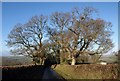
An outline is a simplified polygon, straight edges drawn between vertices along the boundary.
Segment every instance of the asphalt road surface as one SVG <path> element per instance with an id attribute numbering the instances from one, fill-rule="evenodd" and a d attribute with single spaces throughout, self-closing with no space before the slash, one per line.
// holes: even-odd
<path id="1" fill-rule="evenodd" d="M 64 79 L 53 70 L 50 68 L 46 68 L 44 72 L 42 80 L 43 78 L 43 81 L 46 80 L 52 80 L 50 79 L 54 80 L 58 81 L 58 80 L 62 81 L 66 81 Z"/>

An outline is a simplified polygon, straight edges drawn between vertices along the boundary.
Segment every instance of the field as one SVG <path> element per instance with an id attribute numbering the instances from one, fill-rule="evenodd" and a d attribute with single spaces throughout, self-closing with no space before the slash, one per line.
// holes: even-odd
<path id="1" fill-rule="evenodd" d="M 64 78 L 67 80 L 72 79 L 118 79 L 118 65 L 116 64 L 100 65 L 98 64 L 84 64 L 80 65 L 76 65 L 74 66 L 66 65 L 58 65 L 54 70 Z"/>
<path id="2" fill-rule="evenodd" d="M 26 65 L 33 64 L 32 59 L 28 57 L 22 56 L 0 56 L 0 66 L 2 63 L 2 66 L 8 66 L 21 65 Z M 107 62 L 108 63 L 112 63 L 116 62 L 117 58 L 117 57 L 110 55 L 112 56 L 105 56 L 100 59 L 101 60 L 103 60 Z"/>
<path id="3" fill-rule="evenodd" d="M 32 64 L 32 59 L 28 57 L 22 56 L 2 56 L 1 58 L 0 56 L 0 60 L 2 60 L 0 63 L 1 64 L 3 65 L 1 66 L 8 66 L 21 65 L 27 65 Z"/>

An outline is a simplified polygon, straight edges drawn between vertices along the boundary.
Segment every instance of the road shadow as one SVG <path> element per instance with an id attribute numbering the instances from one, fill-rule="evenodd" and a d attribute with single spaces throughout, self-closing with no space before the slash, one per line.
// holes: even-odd
<path id="1" fill-rule="evenodd" d="M 42 80 L 43 74 L 44 76 L 45 67 L 43 66 L 38 65 L 34 66 L 29 66 L 15 67 L 2 67 L 2 80 L 6 80 L 7 78 L 7 80 L 16 79 L 22 79 L 20 80 L 25 79 L 37 79 Z"/>
<path id="2" fill-rule="evenodd" d="M 46 81 L 51 79 L 53 81 L 63 80 L 63 78 L 58 75 L 55 71 L 50 68 L 52 67 L 50 66 L 55 65 L 56 67 L 57 63 L 54 63 L 49 60 L 51 59 L 46 59 L 44 63 L 44 65 L 34 65 L 28 66 L 30 65 L 26 66 L 12 66 L 2 67 L 2 80 L 4 80 L 5 81 L 6 79 L 11 81 L 11 79 L 18 80 L 18 79 L 23 80 L 30 79 L 28 80 L 39 79 L 39 81 Z"/>

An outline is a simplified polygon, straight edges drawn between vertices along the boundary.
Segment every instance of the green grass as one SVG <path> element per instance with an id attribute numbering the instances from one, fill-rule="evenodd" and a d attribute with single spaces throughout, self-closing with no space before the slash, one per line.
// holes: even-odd
<path id="1" fill-rule="evenodd" d="M 118 66 L 113 64 L 105 65 L 91 64 L 84 64 L 80 65 L 76 65 L 74 66 L 66 65 L 58 65 L 54 70 L 64 78 L 67 79 L 117 79 L 118 77 Z"/>

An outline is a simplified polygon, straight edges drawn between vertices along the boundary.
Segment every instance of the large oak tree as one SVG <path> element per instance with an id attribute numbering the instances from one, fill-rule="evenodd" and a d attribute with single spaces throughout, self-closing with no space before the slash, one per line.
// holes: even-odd
<path id="1" fill-rule="evenodd" d="M 53 13 L 50 18 L 51 18 L 51 25 L 49 27 L 48 32 L 52 41 L 52 42 L 56 43 L 56 46 L 59 46 L 59 51 L 60 55 L 66 54 L 68 51 L 72 59 L 72 61 L 71 65 L 75 65 L 76 61 L 76 57 L 77 59 L 81 53 L 82 56 L 82 54 L 95 55 L 97 54 L 98 56 L 95 62 L 99 61 L 98 60 L 102 55 L 104 53 L 108 52 L 113 46 L 112 40 L 110 38 L 113 32 L 111 31 L 111 27 L 112 27 L 111 23 L 99 18 L 94 18 L 93 15 L 96 11 L 96 9 L 90 7 L 86 7 L 81 10 L 77 9 L 77 8 L 73 11 L 69 13 L 57 12 Z"/>
<path id="2" fill-rule="evenodd" d="M 33 60 L 33 61 L 37 61 L 35 60 L 40 61 L 36 59 L 38 59 L 38 57 L 42 59 L 45 57 L 45 47 L 44 49 L 45 45 L 41 42 L 45 39 L 43 39 L 45 34 L 45 29 L 47 25 L 47 17 L 42 15 L 39 16 L 35 16 L 30 19 L 27 23 L 22 25 L 23 24 L 19 24 L 15 25 L 15 26 L 11 31 L 8 36 L 7 45 L 11 47 L 12 47 L 11 50 L 12 54 L 21 55 L 29 56 L 34 59 Z"/>
<path id="3" fill-rule="evenodd" d="M 73 11 L 69 12 L 55 12 L 51 15 L 50 16 L 47 23 L 47 17 L 43 16 L 44 15 L 39 16 L 35 16 L 31 19 L 27 23 L 23 25 L 21 24 L 17 24 L 10 33 L 8 37 L 7 45 L 11 47 L 12 47 L 12 52 L 16 54 L 28 55 L 29 56 L 33 58 L 35 56 L 40 58 L 43 59 L 47 53 L 51 53 L 52 50 L 56 56 L 68 58 L 65 54 L 69 54 L 69 56 L 72 60 L 72 61 L 71 65 L 75 65 L 76 61 L 76 60 L 80 55 L 87 54 L 92 56 L 97 54 L 99 56 L 96 61 L 103 55 L 101 54 L 108 52 L 113 46 L 112 40 L 110 38 L 113 33 L 111 30 L 112 25 L 111 24 L 110 22 L 106 22 L 106 21 L 100 18 L 97 18 L 95 17 L 96 11 L 97 10 L 91 7 L 86 7 L 82 9 L 75 8 Z M 47 41 L 45 44 L 44 41 L 42 41 L 46 39 Z"/>

